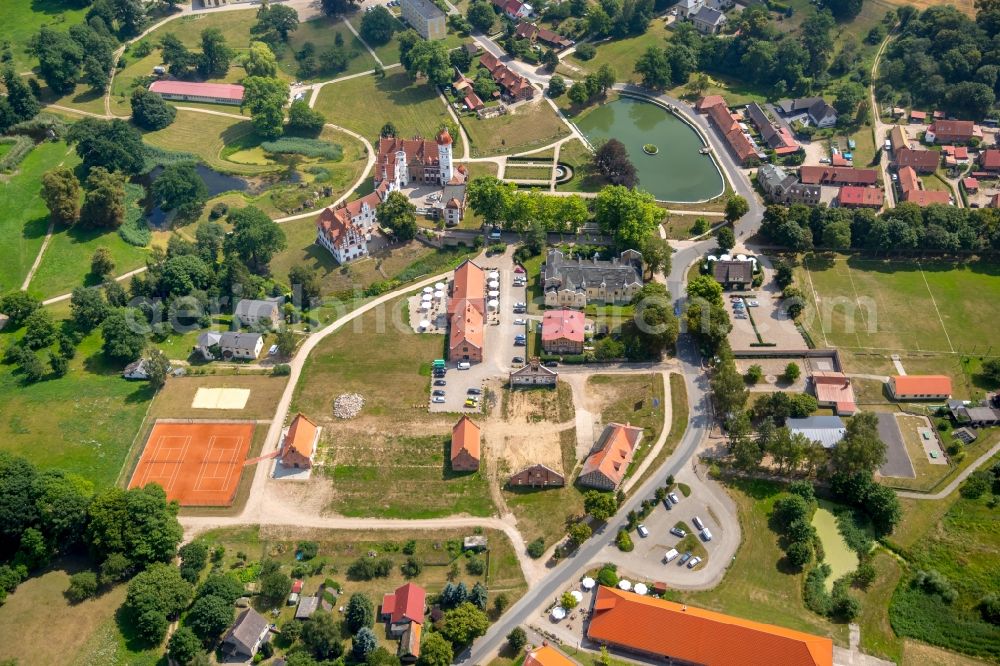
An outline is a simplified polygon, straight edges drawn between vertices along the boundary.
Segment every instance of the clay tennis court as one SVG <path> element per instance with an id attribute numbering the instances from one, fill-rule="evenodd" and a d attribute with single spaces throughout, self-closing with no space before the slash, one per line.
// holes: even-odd
<path id="1" fill-rule="evenodd" d="M 205 422 L 183 423 L 157 421 L 152 430 L 129 484 L 129 488 L 144 486 L 152 482 L 163 486 L 168 500 L 176 500 L 183 506 L 228 506 L 233 502 L 246 457 L 249 450 L 254 429 L 254 423 L 227 423 Z"/>

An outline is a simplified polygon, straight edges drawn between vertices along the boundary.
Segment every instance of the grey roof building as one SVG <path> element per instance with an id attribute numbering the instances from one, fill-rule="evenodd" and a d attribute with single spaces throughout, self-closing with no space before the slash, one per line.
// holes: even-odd
<path id="1" fill-rule="evenodd" d="M 801 434 L 813 441 L 819 442 L 826 449 L 832 448 L 841 441 L 846 433 L 846 427 L 839 416 L 812 416 L 804 418 L 790 418 L 786 420 L 786 425 L 792 434 Z"/>
<path id="2" fill-rule="evenodd" d="M 262 338 L 261 334 L 257 333 L 245 333 L 232 331 L 228 331 L 221 334 L 219 345 L 224 351 L 230 350 L 235 352 L 250 353 L 256 354 L 255 350 L 261 342 Z"/>
<path id="3" fill-rule="evenodd" d="M 821 97 L 808 97 L 810 98 L 787 99 L 779 101 L 777 104 L 783 114 L 789 116 L 807 115 L 812 124 L 821 128 L 830 126 L 836 123 L 837 117 L 836 110 Z"/>
<path id="4" fill-rule="evenodd" d="M 300 598 L 295 614 L 295 619 L 300 619 L 305 620 L 312 616 L 318 608 L 319 604 L 319 596 L 307 596 Z"/>
<path id="5" fill-rule="evenodd" d="M 719 260 L 714 262 L 712 267 L 713 273 L 713 277 L 722 285 L 723 289 L 729 289 L 740 290 L 745 289 L 751 286 L 753 281 L 753 265 L 751 261 L 728 260 Z"/>
<path id="6" fill-rule="evenodd" d="M 425 39 L 441 39 L 446 35 L 445 18 L 445 13 L 429 0 L 401 0 L 400 7 L 404 20 L 409 24 Z"/>
<path id="7" fill-rule="evenodd" d="M 763 139 L 771 148 L 777 148 L 784 145 L 782 138 L 776 127 L 773 125 L 761 106 L 754 101 L 746 106 L 748 116 L 760 132 Z"/>
<path id="8" fill-rule="evenodd" d="M 222 642 L 222 651 L 229 655 L 241 655 L 250 658 L 254 656 L 270 630 L 270 622 L 251 607 L 241 613 L 233 625 L 226 634 Z"/>
<path id="9" fill-rule="evenodd" d="M 238 302 L 234 311 L 234 316 L 239 326 L 256 326 L 265 322 L 269 327 L 278 323 L 280 318 L 280 308 L 283 298 L 265 300 L 243 299 Z"/>
<path id="10" fill-rule="evenodd" d="M 691 16 L 691 20 L 700 32 L 708 34 L 715 34 L 719 32 L 727 20 L 725 15 L 721 12 L 706 6 L 702 6 L 695 14 Z"/>
<path id="11" fill-rule="evenodd" d="M 634 250 L 627 250 L 608 261 L 595 258 L 588 260 L 579 257 L 575 260 L 566 258 L 561 251 L 553 249 L 547 255 L 543 274 L 546 306 L 580 306 L 569 294 L 582 295 L 583 306 L 589 300 L 597 300 L 609 303 L 627 303 L 641 287 L 643 266 L 641 253 Z"/>
<path id="12" fill-rule="evenodd" d="M 801 183 L 795 175 L 789 173 L 783 168 L 770 164 L 764 164 L 758 169 L 757 176 L 758 181 L 770 201 L 781 203 L 803 203 L 809 205 L 817 205 L 821 199 L 822 189 L 821 185 L 809 185 Z"/>

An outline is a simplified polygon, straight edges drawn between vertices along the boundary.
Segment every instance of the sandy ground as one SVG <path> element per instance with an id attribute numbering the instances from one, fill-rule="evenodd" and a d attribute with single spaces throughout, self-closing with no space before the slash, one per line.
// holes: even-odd
<path id="1" fill-rule="evenodd" d="M 495 453 L 500 481 L 532 464 L 543 464 L 557 471 L 567 473 L 571 470 L 563 470 L 560 442 L 561 431 L 574 427 L 575 421 L 556 423 L 552 417 L 558 408 L 556 391 L 512 391 L 508 392 L 505 414 L 498 411 L 487 422 L 484 428 L 484 434 L 489 449 Z"/>
<path id="2" fill-rule="evenodd" d="M 250 395 L 250 389 L 224 388 L 198 388 L 190 406 L 197 409 L 226 409 L 241 410 L 245 408 Z"/>

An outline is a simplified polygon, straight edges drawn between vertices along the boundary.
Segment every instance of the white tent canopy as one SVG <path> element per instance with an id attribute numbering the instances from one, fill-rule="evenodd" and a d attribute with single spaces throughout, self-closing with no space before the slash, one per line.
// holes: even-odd
<path id="1" fill-rule="evenodd" d="M 422 329 L 427 329 L 431 326 L 431 322 L 428 320 L 421 320 L 419 327 Z"/>
<path id="2" fill-rule="evenodd" d="M 435 283 L 434 288 L 436 290 L 441 290 L 445 289 L 446 285 L 442 282 L 439 282 Z"/>
<path id="3" fill-rule="evenodd" d="M 498 290 L 490 290 L 488 293 L 488 297 L 492 299 L 495 299 L 499 297 L 500 293 Z"/>
<path id="4" fill-rule="evenodd" d="M 497 300 L 493 299 L 494 300 L 489 300 L 487 304 L 488 309 L 493 310 L 494 310 L 498 309 L 499 303 Z"/>
<path id="5" fill-rule="evenodd" d="M 593 588 L 596 584 L 594 579 L 590 577 L 586 577 L 582 579 L 581 583 L 584 589 L 589 590 Z"/>
<path id="6" fill-rule="evenodd" d="M 428 301 L 432 300 L 433 297 L 431 293 L 426 293 L 422 295 L 422 301 Z"/>
<path id="7" fill-rule="evenodd" d="M 498 280 L 500 276 L 498 271 L 491 271 L 488 275 L 489 279 L 494 280 Z"/>
<path id="8" fill-rule="evenodd" d="M 433 295 L 434 299 L 439 300 L 443 298 L 444 296 L 444 292 L 440 290 L 436 291 L 435 291 Z"/>
<path id="9" fill-rule="evenodd" d="M 433 292 L 433 288 L 430 286 L 426 286 L 423 288 L 423 292 L 427 294 Z"/>
<path id="10" fill-rule="evenodd" d="M 647 594 L 648 590 L 647 586 L 642 583 L 638 583 L 634 586 L 633 591 L 638 594 L 643 595 Z"/>
<path id="11" fill-rule="evenodd" d="M 556 620 L 561 620 L 565 618 L 567 613 L 565 609 L 561 606 L 557 606 L 551 610 L 551 616 Z"/>
<path id="12" fill-rule="evenodd" d="M 421 303 L 420 308 L 419 308 L 421 312 L 425 312 L 429 311 L 430 307 L 430 305 L 428 302 L 425 302 Z"/>
<path id="13" fill-rule="evenodd" d="M 629 591 L 632 587 L 631 582 L 625 579 L 619 580 L 618 587 L 625 591 Z"/>
<path id="14" fill-rule="evenodd" d="M 579 603 L 583 600 L 583 593 L 578 590 L 572 590 L 571 594 L 575 600 Z"/>
<path id="15" fill-rule="evenodd" d="M 496 280 L 490 280 L 487 284 L 487 286 L 491 289 L 497 289 L 499 286 L 499 282 Z"/>

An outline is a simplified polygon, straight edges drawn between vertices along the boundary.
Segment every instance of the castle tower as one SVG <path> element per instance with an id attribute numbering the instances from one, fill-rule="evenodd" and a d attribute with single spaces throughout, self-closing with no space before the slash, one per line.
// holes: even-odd
<path id="1" fill-rule="evenodd" d="M 438 149 L 441 183 L 443 185 L 447 184 L 453 177 L 452 150 L 452 139 L 447 129 L 442 129 L 438 134 L 436 138 Z"/>
<path id="2" fill-rule="evenodd" d="M 398 189 L 408 185 L 409 178 L 409 174 L 406 153 L 401 147 L 396 153 L 394 178 L 396 186 L 394 189 Z"/>

